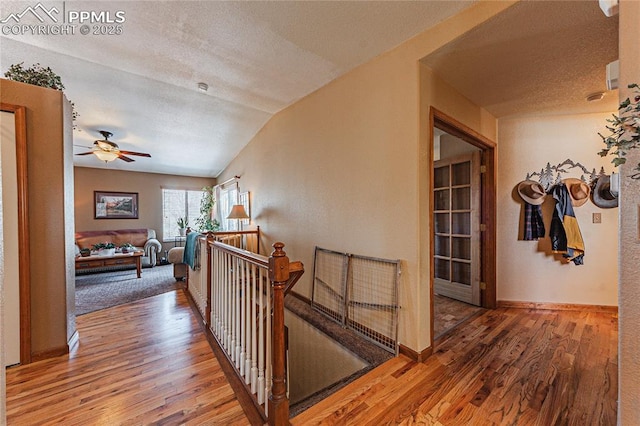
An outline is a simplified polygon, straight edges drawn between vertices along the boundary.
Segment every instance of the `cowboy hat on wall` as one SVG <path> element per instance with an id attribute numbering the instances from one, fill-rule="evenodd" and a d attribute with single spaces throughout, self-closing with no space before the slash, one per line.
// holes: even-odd
<path id="1" fill-rule="evenodd" d="M 592 200 L 594 204 L 598 207 L 606 209 L 618 207 L 618 198 L 617 193 L 612 192 L 611 181 L 611 177 L 608 175 L 603 175 L 598 178 L 595 186 L 592 192 Z"/>
<path id="2" fill-rule="evenodd" d="M 591 190 L 590 186 L 580 179 L 576 178 L 567 178 L 562 181 L 566 186 L 570 196 L 573 207 L 579 207 L 585 204 L 590 196 Z"/>
<path id="3" fill-rule="evenodd" d="M 540 183 L 530 180 L 526 180 L 519 183 L 517 187 L 517 191 L 520 197 L 526 202 L 532 205 L 540 205 L 544 202 L 546 194 L 543 187 Z"/>

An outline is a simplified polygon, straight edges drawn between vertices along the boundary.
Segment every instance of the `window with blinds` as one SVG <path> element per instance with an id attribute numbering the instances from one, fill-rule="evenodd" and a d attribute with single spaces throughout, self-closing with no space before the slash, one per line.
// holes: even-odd
<path id="1" fill-rule="evenodd" d="M 186 217 L 190 227 L 195 228 L 196 220 L 200 214 L 200 204 L 204 193 L 203 191 L 166 189 L 162 189 L 163 203 L 163 233 L 162 237 L 164 241 L 169 241 L 179 236 L 177 221 L 182 217 Z"/>
<path id="2" fill-rule="evenodd" d="M 232 219 L 226 219 L 232 209 L 233 205 L 238 204 L 239 194 L 237 185 L 234 185 L 227 188 L 221 189 L 218 202 L 219 204 L 220 218 L 221 230 L 226 231 L 234 231 L 238 230 L 238 220 Z"/>

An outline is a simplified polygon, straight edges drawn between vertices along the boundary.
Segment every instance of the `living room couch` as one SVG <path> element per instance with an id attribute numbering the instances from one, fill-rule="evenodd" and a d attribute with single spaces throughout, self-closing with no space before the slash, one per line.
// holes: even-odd
<path id="1" fill-rule="evenodd" d="M 154 229 L 144 228 L 140 229 L 107 230 L 101 231 L 80 231 L 75 233 L 76 255 L 79 255 L 81 249 L 87 248 L 91 249 L 94 244 L 101 243 L 110 242 L 114 244 L 118 247 L 126 243 L 132 244 L 136 249 L 144 252 L 141 261 L 143 267 L 152 267 L 156 265 L 157 254 L 161 251 L 162 247 L 161 243 L 156 239 L 156 233 Z M 113 266 L 84 270 L 88 272 L 93 272 L 113 270 L 123 268 L 119 266 Z"/>

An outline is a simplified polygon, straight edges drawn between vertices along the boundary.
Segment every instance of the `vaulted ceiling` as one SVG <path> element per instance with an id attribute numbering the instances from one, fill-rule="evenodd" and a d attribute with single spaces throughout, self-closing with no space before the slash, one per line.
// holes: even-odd
<path id="1" fill-rule="evenodd" d="M 61 16 L 71 10 L 125 12 L 120 35 L 0 35 L 0 67 L 3 73 L 12 63 L 40 63 L 54 69 L 62 78 L 67 96 L 80 114 L 74 134 L 75 152 L 83 152 L 99 137 L 98 130 L 109 130 L 121 149 L 152 153 L 152 159 L 136 158 L 136 163 L 113 162 L 106 165 L 91 156 L 74 156 L 75 165 L 196 176 L 217 176 L 274 114 L 350 70 L 468 7 L 473 1 L 219 1 L 197 1 L 43 2 L 49 8 L 57 6 Z M 617 18 L 605 18 L 595 1 L 526 1 L 511 7 L 502 14 L 424 59 L 425 63 L 465 95 L 497 116 L 532 113 L 537 109 L 560 112 L 581 107 L 587 93 L 604 89 L 604 64 L 617 57 Z M 34 2 L 2 1 L 0 20 L 34 6 Z M 606 98 L 592 109 L 613 110 L 616 105 Z M 198 91 L 197 82 L 208 83 L 208 92 Z M 35 17 L 24 15 L 22 24 Z"/>

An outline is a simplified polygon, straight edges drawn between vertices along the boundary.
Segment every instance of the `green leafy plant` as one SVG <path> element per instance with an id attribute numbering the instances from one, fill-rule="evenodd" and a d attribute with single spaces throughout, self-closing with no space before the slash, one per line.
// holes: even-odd
<path id="1" fill-rule="evenodd" d="M 196 220 L 196 225 L 201 232 L 210 231 L 218 231 L 220 226 L 217 220 L 212 219 L 213 208 L 216 202 L 215 197 L 214 186 L 201 188 L 204 193 L 200 205 L 200 216 Z"/>
<path id="2" fill-rule="evenodd" d="M 118 249 L 123 253 L 133 252 L 136 249 L 134 245 L 130 243 L 124 243 L 117 247 L 117 249 Z"/>
<path id="3" fill-rule="evenodd" d="M 633 102 L 629 97 L 620 104 L 618 116 L 614 114 L 612 119 L 606 120 L 610 124 L 605 127 L 611 132 L 606 136 L 599 134 L 606 146 L 598 154 L 603 157 L 614 154 L 615 158 L 611 161 L 616 167 L 627 162 L 626 155 L 632 149 L 640 148 L 640 86 L 634 83 L 627 86 L 634 90 Z M 640 162 L 633 170 L 638 173 L 634 173 L 631 177 L 635 179 L 640 179 Z"/>
<path id="4" fill-rule="evenodd" d="M 116 248 L 115 244 L 111 242 L 101 242 L 93 245 L 92 248 L 95 252 L 96 251 L 103 249 L 109 249 Z"/>
<path id="5" fill-rule="evenodd" d="M 28 68 L 23 67 L 24 62 L 11 65 L 4 75 L 8 79 L 10 80 L 52 89 L 63 91 L 65 87 L 60 78 L 50 67 L 44 67 L 37 63 Z M 79 115 L 75 109 L 75 105 L 71 101 L 72 113 L 72 118 L 74 125 L 74 129 L 77 127 L 75 123 L 76 120 Z"/>
<path id="6" fill-rule="evenodd" d="M 186 217 L 181 217 L 177 219 L 177 224 L 180 229 L 184 229 L 188 227 L 189 225 L 188 218 Z"/>

